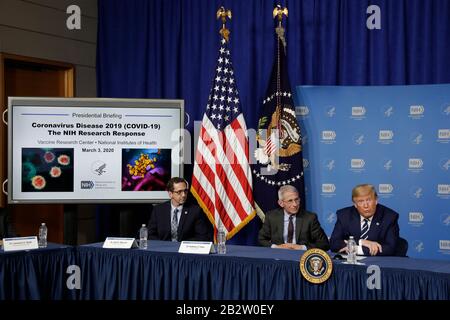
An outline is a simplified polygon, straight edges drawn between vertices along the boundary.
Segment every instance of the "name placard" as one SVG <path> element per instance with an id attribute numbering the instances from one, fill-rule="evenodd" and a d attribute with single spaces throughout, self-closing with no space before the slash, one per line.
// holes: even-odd
<path id="1" fill-rule="evenodd" d="M 35 236 L 32 236 L 28 237 L 24 237 L 4 238 L 3 241 L 3 247 L 4 251 L 10 251 L 27 250 L 38 249 L 38 244 L 37 237 Z"/>
<path id="2" fill-rule="evenodd" d="M 215 252 L 214 247 L 212 242 L 190 241 L 182 241 L 179 248 L 179 253 L 201 254 L 206 254 L 213 253 Z"/>
<path id="3" fill-rule="evenodd" d="M 103 245 L 103 248 L 114 249 L 128 249 L 138 247 L 137 243 L 135 238 L 112 237 L 111 237 L 107 237 Z"/>

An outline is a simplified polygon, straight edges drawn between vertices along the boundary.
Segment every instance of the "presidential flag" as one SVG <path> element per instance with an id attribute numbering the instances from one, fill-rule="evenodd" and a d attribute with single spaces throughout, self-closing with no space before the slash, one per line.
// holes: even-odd
<path id="1" fill-rule="evenodd" d="M 302 137 L 296 117 L 292 94 L 288 76 L 286 61 L 286 42 L 284 36 L 284 30 L 280 26 L 277 30 L 277 40 L 274 63 L 268 88 L 262 104 L 262 108 L 257 127 L 257 138 L 258 146 L 255 152 L 256 164 L 252 166 L 255 203 L 258 214 L 263 220 L 266 212 L 277 207 L 278 190 L 281 186 L 289 184 L 295 186 L 299 192 L 303 209 L 305 204 L 302 147 Z"/>
<path id="2" fill-rule="evenodd" d="M 219 227 L 223 227 L 227 235 L 227 240 L 232 237 L 255 216 L 252 188 L 252 176 L 249 164 L 249 148 L 246 124 L 241 109 L 238 92 L 234 76 L 230 52 L 227 41 L 222 38 L 216 71 L 202 123 L 194 164 L 191 191 L 213 225 L 215 238 Z"/>

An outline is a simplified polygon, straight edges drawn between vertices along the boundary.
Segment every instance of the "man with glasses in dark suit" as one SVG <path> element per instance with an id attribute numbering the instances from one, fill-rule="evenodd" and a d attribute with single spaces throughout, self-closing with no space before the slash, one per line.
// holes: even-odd
<path id="1" fill-rule="evenodd" d="M 179 241 L 212 241 L 212 228 L 206 219 L 206 216 L 198 205 L 190 205 L 186 203 L 189 191 L 189 187 L 188 183 L 185 179 L 178 177 L 171 178 L 167 185 L 167 189 L 170 200 L 154 207 L 148 226 L 150 240 Z"/>
<path id="2" fill-rule="evenodd" d="M 295 187 L 290 185 L 285 185 L 280 188 L 278 192 L 278 203 L 281 208 L 275 209 L 270 211 L 266 214 L 264 223 L 259 233 L 259 241 L 260 245 L 268 247 L 289 249 L 304 250 L 314 248 L 318 248 L 327 251 L 329 247 L 328 239 L 324 231 L 321 227 L 316 214 L 301 209 L 299 193 Z"/>

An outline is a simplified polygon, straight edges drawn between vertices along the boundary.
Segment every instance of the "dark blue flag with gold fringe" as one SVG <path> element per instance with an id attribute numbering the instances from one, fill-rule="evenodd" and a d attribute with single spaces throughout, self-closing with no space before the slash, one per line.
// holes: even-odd
<path id="1" fill-rule="evenodd" d="M 276 29 L 277 44 L 275 50 L 275 58 L 268 88 L 262 104 L 262 108 L 257 127 L 257 138 L 258 146 L 255 152 L 256 163 L 252 168 L 254 197 L 258 215 L 263 219 L 266 212 L 277 207 L 278 189 L 284 185 L 292 185 L 298 189 L 302 207 L 305 208 L 304 182 L 301 132 L 296 117 L 292 94 L 287 70 L 286 57 L 286 41 L 284 35 L 284 28 L 280 25 L 283 12 L 279 7 L 274 9 L 274 17 L 278 15 L 279 25 Z"/>

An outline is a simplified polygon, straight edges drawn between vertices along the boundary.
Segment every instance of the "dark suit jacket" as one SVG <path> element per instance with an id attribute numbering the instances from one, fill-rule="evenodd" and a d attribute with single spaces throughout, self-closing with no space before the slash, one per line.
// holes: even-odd
<path id="1" fill-rule="evenodd" d="M 321 227 L 316 215 L 317 214 L 302 210 L 297 213 L 296 220 L 296 244 L 305 245 L 308 249 L 313 248 L 319 248 L 326 251 L 329 249 L 329 242 L 325 233 Z M 279 245 L 284 243 L 283 234 L 284 224 L 283 220 L 284 214 L 284 210 L 280 208 L 271 211 L 266 214 L 264 223 L 259 233 L 259 243 L 263 246 L 270 246 L 273 244 Z"/>
<path id="2" fill-rule="evenodd" d="M 206 216 L 198 205 L 190 205 L 184 204 L 180 218 L 178 228 L 178 241 L 212 241 L 212 234 L 210 225 L 206 220 Z M 154 207 L 148 226 L 149 226 L 149 240 L 160 240 L 171 241 L 171 207 L 170 200 Z"/>
<path id="3" fill-rule="evenodd" d="M 9 237 L 15 237 L 16 235 L 13 229 L 11 223 L 10 225 L 8 210 L 5 208 L 0 208 L 0 239 L 1 239 Z"/>
<path id="4" fill-rule="evenodd" d="M 368 234 L 368 240 L 379 242 L 382 247 L 382 252 L 377 254 L 387 256 L 394 255 L 399 236 L 398 213 L 380 204 L 377 204 L 376 211 L 373 217 Z M 341 209 L 337 211 L 337 220 L 330 239 L 331 250 L 337 252 L 341 249 L 346 246 L 344 240 L 348 240 L 349 236 L 353 236 L 356 242 L 358 243 L 361 233 L 361 226 L 360 215 L 355 207 L 353 206 Z M 363 247 L 363 251 L 365 255 L 369 255 L 369 250 L 367 247 Z"/>

